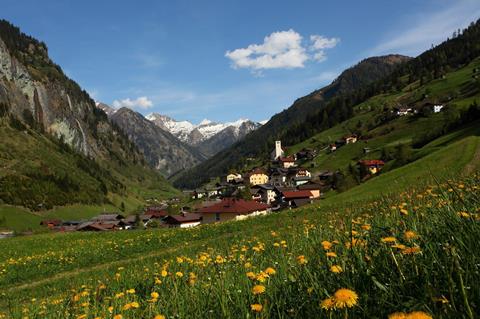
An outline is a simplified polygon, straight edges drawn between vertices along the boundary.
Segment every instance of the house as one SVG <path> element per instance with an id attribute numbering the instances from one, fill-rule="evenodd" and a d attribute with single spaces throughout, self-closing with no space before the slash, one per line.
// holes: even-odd
<path id="1" fill-rule="evenodd" d="M 376 174 L 382 169 L 385 164 L 382 160 L 362 160 L 358 162 L 361 167 L 367 172 L 372 175 Z"/>
<path id="2" fill-rule="evenodd" d="M 281 142 L 282 141 L 276 141 L 275 144 L 275 149 L 272 151 L 271 156 L 272 161 L 276 161 L 277 160 L 285 155 L 285 149 L 282 147 Z"/>
<path id="3" fill-rule="evenodd" d="M 412 108 L 410 107 L 395 107 L 394 110 L 396 115 L 399 116 L 405 116 L 411 114 L 412 114 Z"/>
<path id="4" fill-rule="evenodd" d="M 444 107 L 444 105 L 443 104 L 427 103 L 423 106 L 426 107 L 431 108 L 429 109 L 433 111 L 433 113 L 437 113 L 441 112 Z"/>
<path id="5" fill-rule="evenodd" d="M 263 202 L 267 204 L 270 204 L 275 201 L 276 197 L 276 194 L 272 185 L 266 184 L 260 184 L 251 187 L 252 197 L 254 200 Z"/>
<path id="6" fill-rule="evenodd" d="M 307 169 L 301 168 L 296 168 L 298 169 L 293 169 L 289 172 L 289 176 L 288 179 L 291 185 L 296 186 L 304 184 L 311 180 L 311 174 Z"/>
<path id="7" fill-rule="evenodd" d="M 278 163 L 280 167 L 288 169 L 288 168 L 296 166 L 295 165 L 295 159 L 293 156 L 289 156 L 287 157 L 281 157 L 278 159 Z"/>
<path id="8" fill-rule="evenodd" d="M 245 215 L 253 215 L 251 216 L 265 214 L 269 211 L 270 205 L 251 200 L 247 200 L 231 198 L 226 198 L 216 204 L 201 208 L 196 211 L 197 213 L 202 215 L 202 223 L 210 223 L 221 222 L 230 220 L 243 219 Z"/>
<path id="9" fill-rule="evenodd" d="M 265 184 L 268 183 L 269 179 L 269 177 L 264 170 L 260 168 L 256 168 L 248 174 L 248 179 L 250 184 L 253 185 Z"/>
<path id="10" fill-rule="evenodd" d="M 295 156 L 297 160 L 313 160 L 317 155 L 317 154 L 316 150 L 309 149 L 307 148 L 303 148 L 303 149 L 296 153 Z"/>
<path id="11" fill-rule="evenodd" d="M 149 207 L 150 208 L 146 208 L 144 214 L 145 216 L 149 216 L 152 219 L 161 219 L 167 216 L 168 214 L 169 213 L 165 210 L 161 208 L 153 208 L 153 209 Z"/>
<path id="12" fill-rule="evenodd" d="M 333 143 L 329 145 L 329 148 L 330 152 L 333 152 L 337 150 L 337 145 L 334 143 Z"/>
<path id="13" fill-rule="evenodd" d="M 351 144 L 356 143 L 358 138 L 356 134 L 355 136 L 354 134 L 352 135 L 348 135 L 344 137 L 343 136 L 343 140 L 345 141 L 345 144 Z"/>
<path id="14" fill-rule="evenodd" d="M 7 230 L 4 230 L 0 231 L 0 239 L 8 238 L 10 237 L 14 237 L 14 231 Z"/>
<path id="15" fill-rule="evenodd" d="M 312 198 L 315 199 L 320 198 L 322 194 L 322 189 L 326 188 L 325 187 L 324 185 L 314 182 L 309 181 L 307 183 L 300 185 L 297 187 L 299 191 L 308 190 L 312 194 Z"/>
<path id="16" fill-rule="evenodd" d="M 195 213 L 183 212 L 177 215 L 171 215 L 167 216 L 164 220 L 165 224 L 169 227 L 188 228 L 196 226 L 202 223 L 202 216 L 203 215 Z"/>
<path id="17" fill-rule="evenodd" d="M 288 170 L 281 168 L 274 168 L 270 173 L 270 184 L 274 186 L 281 186 L 286 185 L 287 181 L 287 178 Z"/>
<path id="18" fill-rule="evenodd" d="M 231 173 L 226 176 L 226 181 L 227 183 L 231 183 L 236 181 L 242 179 L 242 175 L 238 173 Z"/>
<path id="19" fill-rule="evenodd" d="M 41 226 L 45 226 L 51 229 L 58 226 L 62 225 L 62 221 L 58 219 L 51 219 L 47 220 L 42 220 L 40 223 Z"/>
<path id="20" fill-rule="evenodd" d="M 105 231 L 106 229 L 101 226 L 100 223 L 94 222 L 86 222 L 81 224 L 75 229 L 78 231 Z"/>
<path id="21" fill-rule="evenodd" d="M 282 197 L 283 201 L 287 203 L 291 207 L 299 207 L 311 202 L 314 197 L 314 195 L 308 190 L 300 190 L 296 191 L 285 191 L 282 193 Z"/>

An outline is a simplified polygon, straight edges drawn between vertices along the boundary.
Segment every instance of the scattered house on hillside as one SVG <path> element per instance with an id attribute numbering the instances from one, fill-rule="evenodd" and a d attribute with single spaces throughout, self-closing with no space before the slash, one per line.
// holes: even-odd
<path id="1" fill-rule="evenodd" d="M 384 161 L 380 160 L 362 160 L 358 162 L 360 166 L 364 171 L 365 172 L 370 174 L 373 175 L 377 174 L 383 167 L 385 165 Z"/>
<path id="2" fill-rule="evenodd" d="M 231 183 L 236 181 L 242 179 L 242 175 L 238 173 L 231 173 L 226 176 L 226 181 L 227 183 Z"/>
<path id="3" fill-rule="evenodd" d="M 331 152 L 335 152 L 337 149 L 337 145 L 335 143 L 331 143 L 329 146 L 329 151 Z"/>
<path id="4" fill-rule="evenodd" d="M 248 174 L 248 180 L 251 185 L 267 184 L 269 180 L 269 176 L 267 174 L 264 170 L 260 168 L 257 168 L 253 170 Z"/>
<path id="5" fill-rule="evenodd" d="M 289 178 L 290 183 L 292 186 L 296 186 L 304 184 L 311 180 L 311 174 L 307 169 L 303 168 L 295 168 L 297 169 L 292 169 L 289 173 Z"/>
<path id="6" fill-rule="evenodd" d="M 353 134 L 345 136 L 344 135 L 343 139 L 345 142 L 345 144 L 351 144 L 356 143 L 358 139 L 357 135 Z"/>
<path id="7" fill-rule="evenodd" d="M 199 214 L 201 214 L 203 223 L 210 223 L 221 222 L 231 220 L 243 219 L 243 216 L 253 216 L 265 214 L 269 211 L 270 205 L 251 200 L 247 200 L 231 198 L 226 198 L 216 204 L 201 208 L 196 211 Z"/>
<path id="8" fill-rule="evenodd" d="M 311 203 L 314 197 L 314 196 L 311 191 L 307 190 L 298 190 L 294 191 L 286 191 L 282 192 L 282 200 L 287 203 L 288 203 L 288 206 L 294 208 L 302 206 Z"/>
<path id="9" fill-rule="evenodd" d="M 297 160 L 313 160 L 317 155 L 317 154 L 316 150 L 309 149 L 307 148 L 303 148 L 303 149 L 296 153 L 295 156 Z"/>
<path id="10" fill-rule="evenodd" d="M 272 185 L 266 184 L 260 184 L 251 187 L 252 197 L 253 200 L 260 201 L 267 204 L 270 204 L 275 201 L 276 198 L 276 194 Z"/>
<path id="11" fill-rule="evenodd" d="M 0 231 L 0 239 L 2 239 L 12 237 L 14 236 L 14 231 L 7 230 L 4 230 Z"/>
<path id="12" fill-rule="evenodd" d="M 428 102 L 423 105 L 423 107 L 429 108 L 433 113 L 437 113 L 441 112 L 444 107 L 444 105 L 443 104 L 433 103 Z"/>
<path id="13" fill-rule="evenodd" d="M 58 219 L 49 219 L 47 220 L 42 220 L 40 223 L 41 226 L 45 226 L 51 229 L 52 229 L 61 225 L 62 225 L 62 221 Z"/>
<path id="14" fill-rule="evenodd" d="M 295 167 L 295 159 L 293 156 L 289 156 L 287 157 L 280 157 L 277 161 L 280 167 L 288 169 L 288 168 Z"/>
<path id="15" fill-rule="evenodd" d="M 404 116 L 413 114 L 413 109 L 411 107 L 405 106 L 401 106 L 403 107 L 396 107 L 395 106 L 394 111 L 397 116 Z"/>
<path id="16" fill-rule="evenodd" d="M 165 218 L 164 221 L 167 226 L 170 227 L 188 228 L 200 225 L 202 221 L 202 216 L 203 215 L 195 213 L 183 212 L 178 215 L 170 215 Z"/>
<path id="17" fill-rule="evenodd" d="M 363 153 L 366 154 L 367 154 L 371 152 L 371 149 L 367 147 L 363 148 Z"/>
<path id="18" fill-rule="evenodd" d="M 322 189 L 326 188 L 325 187 L 324 185 L 314 182 L 310 181 L 306 183 L 297 187 L 298 190 L 301 191 L 307 190 L 308 192 L 309 190 L 312 195 L 312 198 L 315 199 L 320 198 L 322 195 Z"/>
<path id="19" fill-rule="evenodd" d="M 272 151 L 271 156 L 272 161 L 276 161 L 277 160 L 285 155 L 285 150 L 282 146 L 281 141 L 276 141 L 275 144 L 275 149 Z"/>

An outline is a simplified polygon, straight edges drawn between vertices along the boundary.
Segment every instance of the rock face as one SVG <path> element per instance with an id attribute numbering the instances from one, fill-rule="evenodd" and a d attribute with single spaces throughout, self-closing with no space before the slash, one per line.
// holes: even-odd
<path id="1" fill-rule="evenodd" d="M 184 142 L 196 148 L 201 152 L 209 157 L 238 141 L 242 139 L 249 133 L 259 128 L 261 124 L 245 119 L 240 119 L 234 122 L 220 123 L 213 122 L 205 119 L 197 125 L 187 121 L 177 121 L 167 116 L 156 113 L 150 113 L 146 118 L 154 123 L 161 128 L 169 132 Z"/>
<path id="2" fill-rule="evenodd" d="M 175 174 L 182 170 L 190 168 L 203 161 L 206 157 L 196 149 L 184 143 L 174 136 L 145 118 L 141 114 L 126 108 L 121 108 L 112 113 L 110 118 L 122 131 L 126 133 L 129 139 L 141 150 L 149 164 L 168 176 Z"/>

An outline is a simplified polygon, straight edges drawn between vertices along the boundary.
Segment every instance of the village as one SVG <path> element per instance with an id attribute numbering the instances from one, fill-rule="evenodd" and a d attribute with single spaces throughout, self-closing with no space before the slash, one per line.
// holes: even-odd
<path id="1" fill-rule="evenodd" d="M 218 182 L 211 186 L 184 193 L 189 202 L 184 206 L 180 205 L 178 211 L 173 213 L 169 206 L 179 206 L 180 199 L 176 198 L 160 205 L 146 206 L 141 213 L 126 216 L 122 213 L 116 212 L 104 212 L 88 220 L 69 220 L 49 219 L 41 221 L 41 225 L 53 231 L 65 232 L 80 231 L 105 231 L 156 228 L 187 228 L 205 224 L 237 220 L 287 210 L 295 209 L 321 199 L 328 190 L 335 189 L 336 172 L 326 170 L 313 173 L 297 164 L 313 159 L 318 155 L 316 150 L 303 149 L 291 155 L 286 155 L 286 150 L 282 145 L 281 141 L 276 141 L 274 149 L 271 154 L 270 164 L 268 168 L 256 167 L 245 173 L 230 172 Z M 360 160 L 358 164 L 366 176 L 373 176 L 381 170 L 385 163 L 381 160 Z M 359 138 L 355 135 L 348 135 L 328 146 L 327 152 L 334 152 L 343 145 L 356 143 Z"/>

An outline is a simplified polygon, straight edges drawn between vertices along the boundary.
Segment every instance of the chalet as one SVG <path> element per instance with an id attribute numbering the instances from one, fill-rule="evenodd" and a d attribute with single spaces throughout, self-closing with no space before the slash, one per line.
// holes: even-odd
<path id="1" fill-rule="evenodd" d="M 102 227 L 100 223 L 96 222 L 86 222 L 81 224 L 75 229 L 78 231 L 104 231 L 107 230 L 103 227 Z"/>
<path id="2" fill-rule="evenodd" d="M 300 190 L 298 191 L 286 191 L 282 193 L 282 197 L 283 201 L 287 203 L 291 207 L 299 207 L 312 202 L 312 200 L 314 196 L 311 191 L 307 190 Z"/>
<path id="3" fill-rule="evenodd" d="M 395 106 L 394 111 L 397 116 L 405 116 L 413 113 L 413 111 L 411 107 L 396 107 Z"/>
<path id="4" fill-rule="evenodd" d="M 4 230 L 0 231 L 0 239 L 8 238 L 10 237 L 14 237 L 14 231 L 7 230 Z"/>
<path id="5" fill-rule="evenodd" d="M 275 201 L 276 195 L 275 191 L 273 186 L 268 184 L 260 184 L 251 187 L 252 197 L 254 200 L 263 202 L 267 204 L 270 204 Z"/>
<path id="6" fill-rule="evenodd" d="M 295 159 L 293 156 L 289 156 L 287 157 L 281 157 L 278 159 L 278 163 L 280 167 L 289 169 L 288 168 L 296 166 L 295 165 Z"/>
<path id="7" fill-rule="evenodd" d="M 242 179 L 242 175 L 237 173 L 231 173 L 226 176 L 226 181 L 227 183 L 231 183 L 236 181 L 240 179 Z"/>
<path id="8" fill-rule="evenodd" d="M 330 152 L 333 152 L 337 150 L 337 145 L 334 143 L 333 143 L 329 145 L 329 148 Z"/>
<path id="9" fill-rule="evenodd" d="M 291 185 L 296 186 L 304 184 L 311 180 L 311 173 L 306 169 L 302 168 L 299 168 L 290 170 L 288 175 L 288 179 Z"/>
<path id="10" fill-rule="evenodd" d="M 275 144 L 275 149 L 272 151 L 271 156 L 272 161 L 276 161 L 277 160 L 285 155 L 285 149 L 282 147 L 281 142 L 282 141 L 276 141 Z"/>
<path id="11" fill-rule="evenodd" d="M 345 144 L 351 144 L 356 143 L 358 139 L 357 135 L 351 134 L 353 135 L 348 135 L 343 137 L 343 139 L 345 142 Z"/>
<path id="12" fill-rule="evenodd" d="M 202 216 L 201 214 L 193 213 L 183 212 L 177 215 L 171 215 L 167 216 L 164 220 L 165 224 L 169 227 L 188 228 L 192 227 L 197 226 L 202 222 Z"/>
<path id="13" fill-rule="evenodd" d="M 361 167 L 367 172 L 372 175 L 376 174 L 382 169 L 385 164 L 382 160 L 362 160 L 358 162 Z"/>
<path id="14" fill-rule="evenodd" d="M 167 216 L 168 214 L 168 212 L 167 211 L 162 209 L 160 210 L 152 210 L 147 208 L 144 213 L 144 216 L 148 216 L 151 219 L 161 219 Z"/>
<path id="15" fill-rule="evenodd" d="M 325 187 L 324 185 L 314 182 L 309 181 L 307 183 L 300 185 L 297 187 L 299 191 L 309 190 L 312 195 L 312 198 L 315 199 L 320 198 L 322 194 L 322 189 L 326 188 Z"/>
<path id="16" fill-rule="evenodd" d="M 270 184 L 274 186 L 281 186 L 286 184 L 287 182 L 287 178 L 288 170 L 281 168 L 274 168 L 270 173 Z"/>
<path id="17" fill-rule="evenodd" d="M 270 205 L 251 200 L 250 201 L 241 199 L 230 198 L 226 198 L 221 201 L 211 206 L 199 208 L 196 212 L 202 215 L 202 223 L 210 223 L 221 222 L 230 220 L 243 219 L 245 215 L 249 215 L 253 216 L 258 215 L 265 214 L 269 211 Z"/>
<path id="18" fill-rule="evenodd" d="M 268 183 L 269 179 L 269 177 L 264 170 L 260 168 L 256 168 L 248 174 L 248 180 L 251 185 L 255 185 L 264 184 Z"/>
<path id="19" fill-rule="evenodd" d="M 317 156 L 317 152 L 316 151 L 311 149 L 303 148 L 303 149 L 296 153 L 295 156 L 297 160 L 312 160 Z"/>

